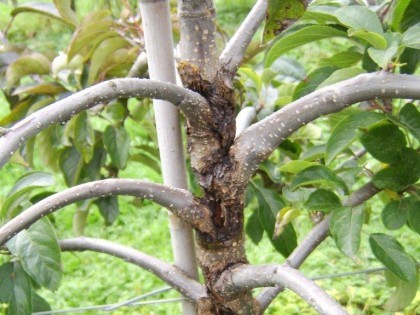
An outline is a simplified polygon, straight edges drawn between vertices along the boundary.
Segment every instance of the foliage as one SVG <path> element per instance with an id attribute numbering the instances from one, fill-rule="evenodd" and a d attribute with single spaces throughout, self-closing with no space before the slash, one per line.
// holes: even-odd
<path id="1" fill-rule="evenodd" d="M 287 257 L 298 244 L 296 226 L 313 218 L 331 213 L 330 231 L 337 247 L 343 254 L 357 261 L 363 229 L 369 224 L 369 204 L 353 208 L 343 205 L 346 197 L 369 178 L 381 191 L 380 196 L 383 207 L 380 217 L 386 230 L 394 231 L 407 226 L 415 233 L 419 234 L 420 119 L 417 103 L 376 99 L 334 115 L 318 123 L 304 126 L 278 147 L 270 158 L 261 165 L 251 181 L 247 193 L 249 216 L 245 229 L 252 242 L 258 245 L 266 235 L 277 252 Z M 291 102 L 323 87 L 366 72 L 381 71 L 412 74 L 417 72 L 420 56 L 420 35 L 418 2 L 414 0 L 383 2 L 371 8 L 354 2 L 317 0 L 313 2 L 297 23 L 274 38 L 262 55 L 258 42 L 255 46 L 255 57 L 242 65 L 235 83 L 238 110 L 247 106 L 255 106 L 260 120 Z M 116 18 L 110 10 L 96 10 L 81 19 L 72 9 L 70 1 L 54 1 L 54 4 L 26 4 L 11 10 L 11 16 L 38 13 L 63 23 L 73 31 L 69 44 L 60 51 L 37 51 L 9 42 L 2 46 L 1 54 L 0 83 L 11 112 L 0 120 L 0 127 L 8 127 L 37 110 L 71 94 L 106 79 L 128 76 L 138 55 L 144 50 L 140 18 L 128 3 Z M 119 176 L 132 161 L 154 173 L 160 169 L 149 99 L 122 99 L 103 104 L 47 129 L 29 141 L 12 159 L 28 171 L 18 179 L 1 203 L 0 222 L 5 222 L 33 204 L 53 193 L 55 178 L 61 176 L 69 187 L 89 181 Z M 13 238 L 6 246 L 14 258 L 0 267 L 0 302 L 8 305 L 7 314 L 26 314 L 49 309 L 48 304 L 34 291 L 39 287 L 56 290 L 62 277 L 60 250 L 51 223 L 52 217 L 43 219 Z M 383 307 L 391 311 L 401 310 L 412 302 L 418 287 L 418 272 L 415 259 L 404 248 L 404 241 L 396 239 L 393 234 L 373 233 L 368 237 L 372 252 L 378 260 L 386 266 L 390 285 L 398 288 Z M 117 197 L 108 197 L 93 202 L 79 203 L 73 219 L 73 230 L 78 234 L 83 234 L 92 208 L 97 207 L 107 226 L 116 221 L 120 209 Z M 345 49 L 315 60 L 316 70 L 306 73 L 307 65 L 293 57 L 292 50 L 322 40 L 338 37 L 344 42 Z M 277 20 L 300 17 L 304 10 L 298 7 L 289 18 L 272 1 L 269 8 L 273 14 L 267 19 L 261 41 L 268 42 L 277 34 Z M 47 167 L 49 172 L 33 171 Z M 362 149 L 366 154 L 356 156 Z"/>

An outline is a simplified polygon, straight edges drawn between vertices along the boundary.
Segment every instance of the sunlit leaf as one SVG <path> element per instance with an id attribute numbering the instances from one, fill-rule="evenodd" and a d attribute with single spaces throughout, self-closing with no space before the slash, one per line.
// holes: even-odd
<path id="1" fill-rule="evenodd" d="M 300 172 L 305 169 L 311 166 L 318 165 L 319 165 L 319 163 L 306 161 L 304 160 L 293 160 L 283 165 L 279 168 L 279 171 L 289 173 L 295 174 Z"/>
<path id="2" fill-rule="evenodd" d="M 416 296 L 419 283 L 419 277 L 417 272 L 416 280 L 411 282 L 407 282 L 402 280 L 395 275 L 391 272 L 386 270 L 385 274 L 387 281 L 391 286 L 396 288 L 395 292 L 393 292 L 384 305 L 384 309 L 390 312 L 397 312 L 402 310 L 412 302 Z"/>
<path id="3" fill-rule="evenodd" d="M 378 260 L 382 262 L 385 266 L 397 276 L 404 281 L 413 283 L 417 278 L 417 273 L 416 264 L 412 257 L 409 256 L 405 251 L 403 246 L 392 236 L 380 233 L 375 233 L 370 235 L 369 240 L 370 245 L 373 253 Z"/>
<path id="4" fill-rule="evenodd" d="M 393 1 L 391 11 L 389 15 L 389 24 L 394 30 L 399 31 L 400 29 L 400 25 L 403 18 L 403 16 L 408 6 L 412 0 L 400 0 L 398 1 Z"/>
<path id="5" fill-rule="evenodd" d="M 60 84 L 55 82 L 42 82 L 44 83 L 39 83 L 27 85 L 22 85 L 17 88 L 13 91 L 13 95 L 17 95 L 26 94 L 31 95 L 38 94 L 55 95 L 63 92 L 67 89 Z"/>
<path id="6" fill-rule="evenodd" d="M 360 61 L 361 61 L 363 55 L 360 53 L 356 51 L 342 51 L 344 52 L 339 52 L 330 57 L 320 59 L 319 63 L 318 63 L 320 67 L 327 66 L 332 66 L 342 68 L 347 68 L 351 66 Z"/>
<path id="7" fill-rule="evenodd" d="M 77 17 L 75 13 L 71 8 L 71 0 L 53 0 L 53 2 L 60 15 L 66 22 L 75 26 L 79 25 L 78 24 L 78 20 Z"/>
<path id="8" fill-rule="evenodd" d="M 364 30 L 380 34 L 384 33 L 383 32 L 381 23 L 378 17 L 373 11 L 368 8 L 364 6 L 348 6 L 338 9 L 335 14 L 339 21 L 345 25 L 351 28 L 359 30 Z"/>
<path id="9" fill-rule="evenodd" d="M 16 16 L 17 14 L 24 13 L 35 13 L 43 15 L 60 21 L 64 23 L 70 23 L 64 19 L 62 17 L 55 6 L 53 4 L 49 3 L 24 3 L 26 4 L 22 4 L 17 7 L 11 12 L 11 16 Z"/>
<path id="10" fill-rule="evenodd" d="M 332 212 L 330 223 L 330 229 L 333 237 L 338 248 L 342 252 L 351 259 L 355 259 L 360 246 L 362 225 L 364 221 L 364 211 L 363 207 L 346 207 Z"/>

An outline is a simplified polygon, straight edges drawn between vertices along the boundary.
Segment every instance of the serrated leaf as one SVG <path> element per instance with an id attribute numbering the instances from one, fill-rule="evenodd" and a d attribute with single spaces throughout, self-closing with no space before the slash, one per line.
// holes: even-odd
<path id="1" fill-rule="evenodd" d="M 414 104 L 410 103 L 408 103 L 404 105 L 404 107 L 400 110 L 399 117 L 400 121 L 416 138 L 416 139 L 420 141 L 420 113 Z"/>
<path id="2" fill-rule="evenodd" d="M 272 39 L 279 34 L 294 21 L 301 17 L 304 13 L 306 8 L 306 2 L 302 0 L 286 0 L 282 1 L 272 0 L 268 0 L 268 7 L 266 15 L 266 21 L 265 26 L 263 32 L 263 43 L 265 43 Z"/>
<path id="3" fill-rule="evenodd" d="M 313 192 L 312 192 L 308 199 L 304 205 L 311 210 L 315 211 L 328 212 L 334 211 L 341 208 L 342 206 L 339 198 L 336 194 L 331 191 L 323 189 L 319 189 Z"/>
<path id="4" fill-rule="evenodd" d="M 327 142 L 325 152 L 325 156 L 326 164 L 330 164 L 335 158 L 335 157 L 351 144 L 356 138 L 356 129 L 366 127 L 385 118 L 384 115 L 378 113 L 370 112 L 358 112 L 349 115 L 341 120 L 333 129 L 329 138 Z"/>
<path id="5" fill-rule="evenodd" d="M 407 306 L 413 301 L 416 296 L 419 284 L 419 280 L 418 273 L 415 281 L 411 282 L 407 282 L 402 280 L 395 275 L 386 269 L 385 274 L 388 283 L 392 283 L 391 286 L 397 288 L 388 299 L 384 305 L 384 309 L 391 312 L 395 312 L 403 310 Z"/>
<path id="6" fill-rule="evenodd" d="M 394 124 L 385 120 L 376 123 L 366 128 L 359 128 L 358 136 L 360 141 L 368 152 L 375 158 L 384 163 L 398 163 L 401 158 L 401 152 L 406 145 L 407 144 L 404 133 Z"/>
<path id="7" fill-rule="evenodd" d="M 103 133 L 103 139 L 104 145 L 107 151 L 111 158 L 113 164 L 120 169 L 124 169 L 127 163 L 129 156 L 130 143 L 130 139 L 129 135 L 126 130 L 122 127 L 118 127 L 108 126 Z"/>
<path id="8" fill-rule="evenodd" d="M 8 304 L 6 315 L 28 315 L 32 314 L 32 289 L 29 276 L 25 272 L 18 261 L 6 263 L 0 266 L 0 302 Z"/>
<path id="9" fill-rule="evenodd" d="M 105 221 L 106 226 L 107 225 L 111 225 L 116 219 L 118 217 L 119 211 L 118 197 L 116 196 L 111 196 L 107 197 L 98 199 L 95 203 L 98 207 L 101 214 Z"/>
<path id="10" fill-rule="evenodd" d="M 351 259 L 355 259 L 360 246 L 361 234 L 362 227 L 364 220 L 364 211 L 363 207 L 346 207 L 332 212 L 330 223 L 330 229 L 333 237 L 338 248 L 342 252 Z"/>
<path id="11" fill-rule="evenodd" d="M 72 147 L 67 147 L 61 152 L 59 160 L 59 166 L 64 176 L 66 183 L 69 187 L 75 186 L 80 180 L 80 175 L 82 168 L 84 164 L 82 155 L 78 151 L 73 145 Z"/>
<path id="12" fill-rule="evenodd" d="M 78 26 L 78 21 L 77 17 L 75 13 L 71 8 L 71 0 L 53 0 L 53 2 L 61 17 L 68 23 L 74 26 Z"/>
<path id="13" fill-rule="evenodd" d="M 369 240 L 370 245 L 373 253 L 378 260 L 382 262 L 385 266 L 397 276 L 404 281 L 411 282 L 411 283 L 416 280 L 417 274 L 416 264 L 412 257 L 409 256 L 405 251 L 404 247 L 392 236 L 380 233 L 375 233 L 370 235 Z"/>
<path id="14" fill-rule="evenodd" d="M 279 168 L 279 171 L 289 173 L 296 174 L 307 168 L 311 166 L 320 165 L 319 163 L 302 160 L 292 160 Z"/>
<path id="15" fill-rule="evenodd" d="M 83 157 L 85 162 L 88 163 L 92 159 L 93 155 L 94 135 L 94 131 L 92 127 L 88 116 L 86 112 L 87 111 L 83 111 L 74 118 L 74 122 L 73 135 L 74 144 L 79 152 L 81 153 Z"/>
<path id="16" fill-rule="evenodd" d="M 394 200 L 388 203 L 383 209 L 381 213 L 381 218 L 384 225 L 387 229 L 392 230 L 396 230 L 402 227 L 407 221 L 408 217 L 409 203 L 404 198 L 399 200 Z"/>
<path id="17" fill-rule="evenodd" d="M 410 47 L 416 49 L 420 49 L 420 26 L 412 26 L 414 27 L 410 27 L 406 32 L 405 31 L 402 37 L 402 44 L 407 47 Z"/>
<path id="18" fill-rule="evenodd" d="M 1 212 L 1 216 L 7 215 L 18 205 L 17 202 L 21 197 L 34 190 L 38 188 L 46 187 L 54 185 L 55 181 L 53 176 L 49 173 L 45 172 L 29 172 L 21 177 L 15 184 L 9 192 L 2 206 Z"/>
<path id="19" fill-rule="evenodd" d="M 347 36 L 346 32 L 329 26 L 310 25 L 302 28 L 294 32 L 288 33 L 278 39 L 271 47 L 268 51 L 266 55 L 265 62 L 265 67 L 271 66 L 274 61 L 279 57 L 286 52 L 295 48 L 311 42 L 316 41 L 323 39 L 340 36 L 345 37 Z"/>
<path id="20" fill-rule="evenodd" d="M 291 185 L 292 189 L 296 189 L 298 187 L 309 185 L 319 185 L 317 184 L 325 185 L 331 187 L 338 187 L 342 189 L 345 193 L 349 192 L 347 186 L 344 181 L 331 170 L 325 166 L 320 165 L 316 166 L 312 166 L 305 169 L 296 175 L 293 179 Z"/>
<path id="21" fill-rule="evenodd" d="M 351 67 L 353 68 L 349 68 L 339 69 L 335 71 L 316 88 L 319 89 L 329 85 L 337 83 L 356 76 L 360 74 L 365 73 L 365 71 L 361 69 L 356 67 Z"/>
<path id="22" fill-rule="evenodd" d="M 297 245 L 297 240 L 296 233 L 292 225 L 288 224 L 281 235 L 277 239 L 273 240 L 274 231 L 277 212 L 284 207 L 284 203 L 275 191 L 262 188 L 260 183 L 252 181 L 252 183 L 259 207 L 258 208 L 258 214 L 260 222 L 268 236 L 275 249 L 284 256 L 286 257 L 291 254 L 291 253 Z"/>
<path id="23" fill-rule="evenodd" d="M 53 230 L 47 218 L 44 218 L 36 222 L 27 229 L 22 231 L 15 236 L 14 245 L 10 249 L 12 253 L 20 259 L 23 269 L 40 285 L 52 291 L 58 289 L 62 275 L 61 264 L 61 258 L 60 249 Z"/>

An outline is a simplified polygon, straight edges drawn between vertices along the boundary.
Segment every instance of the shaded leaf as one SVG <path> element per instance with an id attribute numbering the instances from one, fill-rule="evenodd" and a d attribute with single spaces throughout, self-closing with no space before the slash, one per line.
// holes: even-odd
<path id="1" fill-rule="evenodd" d="M 353 207 L 355 208 L 347 207 L 332 212 L 330 223 L 330 229 L 333 237 L 338 248 L 342 252 L 351 259 L 355 259 L 360 246 L 362 225 L 364 221 L 364 212 L 363 207 Z"/>
<path id="2" fill-rule="evenodd" d="M 371 112 L 365 112 L 361 111 L 359 112 L 353 113 L 344 118 L 334 127 L 328 140 L 326 145 L 325 156 L 326 164 L 330 164 L 335 158 L 335 157 L 351 144 L 356 138 L 356 130 L 359 128 L 366 127 L 374 123 L 384 119 L 384 115 L 382 114 Z"/>
<path id="3" fill-rule="evenodd" d="M 116 196 L 108 196 L 110 197 L 101 198 L 95 201 L 95 203 L 98 207 L 103 218 L 104 218 L 106 225 L 111 225 L 116 219 L 118 217 L 119 211 L 118 197 Z"/>
<path id="4" fill-rule="evenodd" d="M 420 200 L 411 200 L 411 197 L 409 200 L 408 221 L 410 228 L 419 234 L 420 234 Z"/>
<path id="5" fill-rule="evenodd" d="M 389 163 L 398 163 L 401 158 L 401 152 L 406 145 L 407 144 L 404 133 L 394 124 L 386 120 L 384 120 L 373 124 L 366 128 L 359 128 L 358 136 L 360 141 L 368 152 L 375 158 L 382 162 Z"/>
<path id="6" fill-rule="evenodd" d="M 332 66 L 342 68 L 347 68 L 353 65 L 361 60 L 363 56 L 362 54 L 356 51 L 342 51 L 344 52 L 339 52 L 330 57 L 320 59 L 319 63 L 317 64 L 321 67 L 326 66 Z"/>
<path id="7" fill-rule="evenodd" d="M 265 67 L 269 67 L 276 59 L 286 52 L 292 49 L 314 41 L 339 36 L 345 37 L 348 35 L 344 31 L 328 26 L 311 25 L 302 28 L 296 31 L 288 33 L 281 37 L 277 40 L 275 42 L 268 51 L 266 55 L 265 62 Z"/>
<path id="8" fill-rule="evenodd" d="M 280 57 L 274 61 L 270 68 L 274 73 L 284 79 L 288 78 L 294 81 L 301 81 L 306 77 L 306 73 L 304 67 L 297 61 L 293 59 L 285 57 Z"/>
<path id="9" fill-rule="evenodd" d="M 51 63 L 49 59 L 42 54 L 33 52 L 22 56 L 7 67 L 6 74 L 6 87 L 11 88 L 15 84 L 23 77 L 27 75 L 34 74 L 38 74 L 40 75 L 49 73 Z"/>
<path id="10" fill-rule="evenodd" d="M 387 229 L 392 230 L 396 230 L 400 228 L 407 222 L 408 216 L 409 204 L 405 198 L 398 200 L 394 200 L 388 203 L 383 209 L 381 213 L 381 218 L 384 225 Z"/>
<path id="11" fill-rule="evenodd" d="M 366 41 L 371 44 L 374 48 L 379 49 L 386 49 L 387 45 L 387 42 L 384 36 L 380 34 L 360 29 L 354 29 L 350 28 L 348 31 L 348 35 L 351 37 L 354 37 L 362 39 Z"/>
<path id="12" fill-rule="evenodd" d="M 318 89 L 336 83 L 340 82 L 345 80 L 356 76 L 360 74 L 365 73 L 365 71 L 361 69 L 356 67 L 351 67 L 353 68 L 347 68 L 339 69 L 335 71 L 316 88 Z"/>
<path id="13" fill-rule="evenodd" d="M 92 159 L 93 155 L 94 135 L 94 131 L 91 125 L 86 110 L 77 115 L 74 119 L 74 123 L 73 134 L 74 144 L 79 152 L 81 153 L 83 157 L 85 162 L 88 163 Z"/>
<path id="14" fill-rule="evenodd" d="M 420 141 L 420 113 L 414 104 L 410 103 L 408 103 L 400 110 L 399 115 L 400 122 L 416 137 L 416 139 Z"/>
<path id="15" fill-rule="evenodd" d="M 59 160 L 59 165 L 62 172 L 67 185 L 70 187 L 74 186 L 79 183 L 81 170 L 83 166 L 83 157 L 74 146 L 72 147 L 67 147 L 62 150 Z"/>
<path id="16" fill-rule="evenodd" d="M 305 169 L 311 166 L 318 165 L 319 165 L 319 163 L 306 161 L 304 160 L 292 160 L 279 168 L 279 171 L 289 173 L 295 174 L 300 172 Z"/>
<path id="17" fill-rule="evenodd" d="M 381 22 L 376 14 L 368 8 L 364 6 L 347 6 L 339 9 L 335 12 L 336 16 L 341 23 L 351 28 L 358 30 L 364 30 L 379 34 L 383 33 Z"/>
<path id="18" fill-rule="evenodd" d="M 32 292 L 32 304 L 33 312 L 40 312 L 51 311 L 51 307 L 47 301 L 35 292 Z"/>
<path id="19" fill-rule="evenodd" d="M 419 277 L 417 272 L 416 280 L 411 282 L 407 282 L 402 280 L 395 275 L 391 272 L 386 270 L 385 274 L 387 281 L 391 286 L 397 288 L 388 299 L 384 305 L 384 309 L 391 312 L 395 312 L 403 310 L 407 306 L 413 301 L 416 296 L 419 283 Z"/>
<path id="20" fill-rule="evenodd" d="M 392 236 L 380 233 L 375 233 L 370 235 L 369 240 L 370 245 L 373 253 L 378 260 L 382 262 L 385 266 L 397 276 L 404 281 L 411 282 L 411 283 L 417 280 L 417 271 L 415 261 L 405 251 L 404 247 Z"/>
<path id="21" fill-rule="evenodd" d="M 11 12 L 11 16 L 16 16 L 17 14 L 24 13 L 37 13 L 48 17 L 53 18 L 62 22 L 72 24 L 62 18 L 56 7 L 53 4 L 49 3 L 27 3 L 20 5 L 17 7 Z"/>
<path id="22" fill-rule="evenodd" d="M 129 135 L 126 130 L 122 127 L 118 127 L 108 126 L 103 133 L 103 139 L 104 145 L 107 151 L 111 158 L 113 164 L 120 169 L 124 169 L 127 163 L 129 156 L 130 143 L 130 139 Z"/>
<path id="23" fill-rule="evenodd" d="M 296 175 L 293 179 L 291 185 L 292 189 L 296 189 L 297 187 L 309 185 L 314 185 L 318 184 L 325 185 L 329 187 L 338 187 L 346 193 L 349 191 L 344 181 L 331 170 L 323 165 L 318 165 L 316 166 L 311 166 L 305 169 Z"/>
<path id="24" fill-rule="evenodd" d="M 245 229 L 246 233 L 254 244 L 258 245 L 261 240 L 263 236 L 264 230 L 260 223 L 258 215 L 258 211 L 254 211 L 250 217 L 248 218 Z"/>
<path id="25" fill-rule="evenodd" d="M 405 12 L 408 6 L 412 0 L 398 0 L 400 1 L 395 1 L 392 3 L 392 7 L 391 11 L 389 15 L 389 24 L 394 30 L 399 31 L 400 29 L 400 25 L 403 18 Z"/>
<path id="26" fill-rule="evenodd" d="M 326 80 L 329 76 L 337 70 L 337 68 L 329 66 L 325 67 L 319 68 L 310 73 L 307 78 L 299 83 L 294 90 L 292 99 L 295 100 L 308 94 L 316 90 L 320 84 Z"/>
<path id="27" fill-rule="evenodd" d="M 70 24 L 74 26 L 78 26 L 78 21 L 77 17 L 75 13 L 71 8 L 71 0 L 53 0 L 53 2 L 60 15 L 63 19 L 65 21 Z"/>
<path id="28" fill-rule="evenodd" d="M 60 249 L 53 230 L 48 219 L 44 218 L 36 222 L 27 229 L 22 231 L 15 236 L 14 245 L 10 247 L 11 252 L 19 258 L 25 271 L 40 285 L 51 290 L 57 290 L 62 276 L 61 263 L 61 258 Z"/>
<path id="29" fill-rule="evenodd" d="M 336 194 L 331 191 L 323 189 L 319 189 L 313 192 L 312 192 L 308 199 L 304 205 L 311 210 L 316 211 L 327 212 L 334 211 L 341 208 L 342 206 L 339 198 Z"/>
<path id="30" fill-rule="evenodd" d="M 27 85 L 22 85 L 18 87 L 13 91 L 12 95 L 17 95 L 26 94 L 30 95 L 39 94 L 54 95 L 67 91 L 65 87 L 58 83 L 54 82 L 41 82 L 43 83 L 39 83 Z"/>

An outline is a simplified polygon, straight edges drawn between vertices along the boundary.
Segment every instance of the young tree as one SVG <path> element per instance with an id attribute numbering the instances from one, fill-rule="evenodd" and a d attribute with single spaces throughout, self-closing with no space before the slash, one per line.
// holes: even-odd
<path id="1" fill-rule="evenodd" d="M 381 216 L 385 226 L 394 231 L 407 223 L 414 232 L 419 233 L 418 200 L 420 115 L 413 102 L 405 104 L 391 99 L 420 99 L 420 78 L 415 74 L 419 53 L 418 1 L 379 2 L 375 9 L 362 5 L 345 6 L 342 1 L 315 1 L 307 8 L 309 0 L 276 1 L 258 0 L 236 32 L 219 53 L 214 5 L 212 0 L 179 0 L 177 8 L 180 38 L 177 49 L 177 69 L 183 85 L 176 85 L 169 0 L 140 1 L 142 29 L 134 15 L 117 23 L 104 12 L 93 13 L 80 24 L 68 1 L 54 1 L 47 14 L 76 28 L 65 58 L 54 60 L 55 79 L 60 68 L 79 69 L 89 60 L 90 68 L 86 78 L 75 71 L 71 72 L 79 88 L 92 85 L 59 100 L 35 101 L 30 95 L 51 95 L 72 92 L 69 75 L 62 83 L 38 80 L 36 87 L 16 87 L 24 75 L 48 75 L 50 60 L 41 54 L 27 53 L 13 60 L 7 67 L 4 93 L 15 109 L 1 123 L 0 166 L 12 161 L 33 164 L 34 136 L 41 136 L 45 144 L 37 143 L 36 147 L 55 149 L 52 137 L 63 137 L 65 144 L 58 140 L 59 168 L 70 188 L 53 194 L 29 198 L 31 188 L 51 185 L 51 176 L 42 172 L 29 173 L 19 180 L 3 202 L 1 215 L 0 244 L 13 259 L 0 266 L 0 302 L 8 304 L 7 314 L 31 314 L 40 298 L 34 291 L 36 284 L 53 290 L 58 287 L 61 276 L 59 251 L 96 251 L 116 256 L 150 271 L 191 301 L 183 306 L 184 314 L 261 314 L 282 290 L 289 288 L 322 314 L 347 314 L 343 307 L 313 282 L 297 270 L 314 249 L 331 233 L 339 249 L 350 258 L 356 257 L 365 211 L 361 205 L 384 189 L 390 195 Z M 151 200 L 167 208 L 174 216 L 172 225 L 175 266 L 131 248 L 105 240 L 79 237 L 57 241 L 46 216 L 70 204 L 87 200 L 75 217 L 76 230 L 82 233 L 88 208 L 94 199 L 109 224 L 114 220 L 118 195 L 129 195 Z M 155 114 L 164 185 L 139 180 L 116 178 L 129 159 L 130 140 L 124 126 L 125 119 L 133 113 L 128 104 L 130 98 L 155 98 Z M 410 303 L 417 289 L 418 281 L 416 262 L 393 236 L 377 233 L 369 237 L 373 254 L 390 270 L 390 276 L 406 296 L 396 296 L 389 308 L 401 308 Z M 324 60 L 325 65 L 307 76 L 295 61 L 280 56 L 287 50 L 330 36 L 351 39 L 352 48 Z M 284 264 L 250 265 L 246 257 L 244 212 L 246 188 L 257 197 L 259 210 L 248 219 L 247 231 L 257 244 L 265 230 L 278 252 L 287 257 Z M 356 103 L 362 104 L 357 109 L 345 112 L 325 143 L 290 141 L 289 137 L 300 130 L 310 132 L 308 124 L 322 116 L 339 112 Z M 321 212 L 321 220 L 298 245 L 292 221 L 302 213 L 299 207 Z M 169 102 L 176 106 L 185 118 L 188 156 L 200 190 L 187 191 L 186 171 L 177 111 Z M 107 110 L 105 105 L 116 99 L 122 99 L 114 113 L 118 122 L 100 131 L 92 127 L 90 117 Z M 131 39 L 144 33 L 149 79 L 129 78 L 141 74 L 144 57 L 121 30 L 135 29 Z M 358 164 L 366 152 L 378 161 L 364 178 L 350 183 L 344 180 L 347 169 L 361 173 Z M 292 96 L 287 95 L 271 107 L 252 96 L 294 88 Z M 258 61 L 264 73 L 259 77 L 251 68 L 239 68 L 252 56 Z M 250 44 L 264 19 L 263 43 L 256 48 Z M 28 6 L 11 12 L 16 15 L 26 10 L 46 13 L 46 8 Z M 131 67 L 127 78 L 112 79 L 93 85 L 102 79 L 127 74 L 127 65 Z M 281 165 L 282 181 L 277 179 L 271 165 Z M 43 159 L 48 166 L 57 169 L 52 155 Z M 204 283 L 198 281 L 195 260 L 203 273 Z M 240 93 L 257 91 L 243 102 Z M 253 296 L 252 289 L 266 287 L 258 296 Z M 265 54 L 263 62 L 257 58 L 262 50 Z M 247 79 L 252 79 L 253 87 L 247 87 Z M 352 152 L 361 144 L 364 150 Z M 357 137 L 358 145 L 351 144 Z M 196 234 L 192 237 L 190 225 Z"/>

